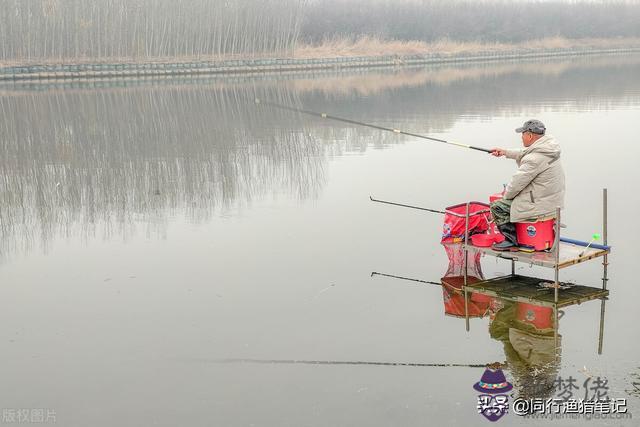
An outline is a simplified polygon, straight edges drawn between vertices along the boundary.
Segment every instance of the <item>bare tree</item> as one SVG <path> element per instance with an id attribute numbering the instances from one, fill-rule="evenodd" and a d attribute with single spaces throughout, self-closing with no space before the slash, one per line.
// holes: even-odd
<path id="1" fill-rule="evenodd" d="M 297 40 L 292 36 L 301 25 L 303 7 L 307 0 L 60 0 L 0 0 L 0 61 L 25 62 L 56 61 L 70 61 L 84 59 L 107 61 L 115 59 L 146 60 L 161 58 L 239 55 L 246 56 L 290 54 Z"/>

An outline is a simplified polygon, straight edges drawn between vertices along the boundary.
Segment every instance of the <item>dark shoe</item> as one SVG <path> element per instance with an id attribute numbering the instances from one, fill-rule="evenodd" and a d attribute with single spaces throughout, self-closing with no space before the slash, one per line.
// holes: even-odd
<path id="1" fill-rule="evenodd" d="M 507 239 L 503 240 L 505 241 L 499 243 L 495 243 L 492 245 L 492 249 L 498 251 L 510 251 L 514 249 L 518 250 L 516 245 L 515 245 Z"/>
<path id="2" fill-rule="evenodd" d="M 517 240 L 515 224 L 511 223 L 508 223 L 500 225 L 499 224 L 498 228 L 501 234 L 505 237 L 506 241 L 509 241 L 513 246 L 517 246 Z"/>

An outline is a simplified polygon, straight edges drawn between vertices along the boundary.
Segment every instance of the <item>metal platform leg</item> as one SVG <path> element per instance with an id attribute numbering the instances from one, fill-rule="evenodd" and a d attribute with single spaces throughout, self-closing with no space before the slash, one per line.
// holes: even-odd
<path id="1" fill-rule="evenodd" d="M 606 247 L 608 244 L 607 230 L 608 226 L 608 199 L 607 188 L 603 188 L 603 227 L 602 232 L 603 236 L 603 243 Z M 603 278 L 602 289 L 606 291 L 608 279 L 608 254 L 603 255 Z"/>
<path id="2" fill-rule="evenodd" d="M 468 308 L 468 292 L 466 286 L 464 287 L 463 296 L 464 300 L 465 320 L 465 327 L 467 332 L 469 332 L 470 328 L 470 324 Z"/>
<path id="3" fill-rule="evenodd" d="M 511 262 L 511 275 L 514 276 L 515 276 L 515 261 L 512 257 Z"/>
<path id="4" fill-rule="evenodd" d="M 464 246 L 464 273 L 463 271 L 464 283 L 465 288 L 467 286 L 468 276 L 468 271 L 467 273 L 468 265 L 468 251 L 469 229 L 469 218 L 470 204 L 469 201 L 466 205 L 465 223 Z"/>
<path id="5" fill-rule="evenodd" d="M 559 315 L 557 303 L 553 305 L 554 327 L 554 358 L 556 363 L 560 363 L 560 353 L 559 332 L 558 334 L 559 328 Z M 557 292 L 557 287 L 556 290 Z"/>
<path id="6" fill-rule="evenodd" d="M 470 204 L 468 201 L 466 205 L 465 224 L 464 247 L 464 264 L 463 281 L 464 291 L 463 298 L 464 296 L 465 319 L 465 325 L 467 333 L 470 329 L 470 326 L 468 310 L 468 303 L 467 299 L 468 295 L 467 289 L 468 281 L 468 250 L 469 228 L 469 222 Z"/>
<path id="7" fill-rule="evenodd" d="M 558 302 L 558 290 L 560 285 L 559 280 L 560 249 L 560 234 L 561 226 L 560 228 L 561 220 L 561 211 L 560 207 L 557 207 L 556 212 L 556 219 L 555 230 L 556 232 L 554 245 L 555 249 L 555 276 L 554 297 L 554 301 L 556 305 Z"/>
<path id="8" fill-rule="evenodd" d="M 603 350 L 603 339 L 604 331 L 605 309 L 605 304 L 606 302 L 604 298 L 601 301 L 601 305 L 600 324 L 599 329 L 598 350 L 598 354 L 601 355 Z"/>

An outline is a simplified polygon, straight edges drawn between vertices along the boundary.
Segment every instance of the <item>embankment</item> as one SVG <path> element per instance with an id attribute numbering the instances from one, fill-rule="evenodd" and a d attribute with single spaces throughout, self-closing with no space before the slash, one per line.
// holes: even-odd
<path id="1" fill-rule="evenodd" d="M 22 65 L 0 64 L 0 80 L 8 81 L 23 80 L 91 79 L 185 75 L 268 73 L 326 69 L 368 68 L 379 67 L 399 67 L 411 65 L 454 63 L 465 63 L 561 57 L 596 55 L 616 55 L 634 53 L 640 53 L 640 46 L 609 48 L 569 48 L 487 51 L 401 55 L 301 58 L 265 59 L 187 60 L 116 62 L 85 62 L 74 64 L 38 64 Z"/>

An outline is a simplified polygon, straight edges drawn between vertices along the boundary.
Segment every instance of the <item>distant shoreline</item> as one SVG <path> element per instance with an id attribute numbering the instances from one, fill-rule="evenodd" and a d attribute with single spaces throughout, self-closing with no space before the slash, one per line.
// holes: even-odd
<path id="1" fill-rule="evenodd" d="M 262 74 L 310 70 L 398 67 L 433 64 L 464 63 L 561 57 L 596 55 L 611 55 L 633 53 L 640 53 L 640 45 L 634 46 L 607 48 L 582 47 L 543 49 L 508 49 L 478 50 L 416 54 L 397 54 L 354 56 L 314 57 L 296 57 L 276 59 L 267 58 L 245 59 L 194 59 L 134 61 L 92 62 L 88 60 L 72 64 L 58 63 L 28 64 L 0 64 L 0 81 L 26 81 L 106 79 L 138 77 L 156 77 L 181 75 Z"/>

